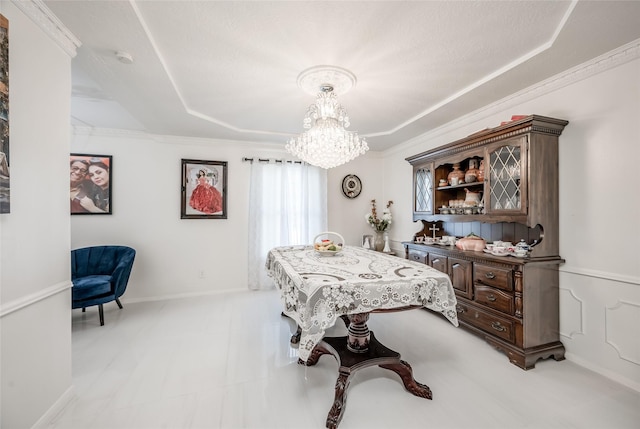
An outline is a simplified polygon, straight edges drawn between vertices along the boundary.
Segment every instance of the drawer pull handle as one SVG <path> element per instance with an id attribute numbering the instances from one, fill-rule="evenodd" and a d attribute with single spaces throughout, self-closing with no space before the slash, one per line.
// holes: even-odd
<path id="1" fill-rule="evenodd" d="M 491 325 L 493 329 L 497 331 L 502 332 L 506 330 L 504 326 L 503 326 L 498 322 L 492 322 Z"/>
<path id="2" fill-rule="evenodd" d="M 488 272 L 490 273 L 486 273 L 485 276 L 488 279 L 495 279 L 496 277 L 494 273 L 492 272 Z"/>
<path id="3" fill-rule="evenodd" d="M 496 301 L 496 297 L 492 294 L 488 295 L 487 296 L 487 300 L 491 302 L 495 302 Z"/>
<path id="4" fill-rule="evenodd" d="M 464 308 L 460 306 L 456 306 L 456 309 L 457 313 L 464 313 L 465 311 L 465 309 Z"/>

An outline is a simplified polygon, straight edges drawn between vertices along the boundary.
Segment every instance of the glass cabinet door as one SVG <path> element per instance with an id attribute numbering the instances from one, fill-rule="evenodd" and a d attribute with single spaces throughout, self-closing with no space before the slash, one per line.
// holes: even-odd
<path id="1" fill-rule="evenodd" d="M 415 186 L 414 193 L 414 203 L 415 205 L 414 210 L 416 214 L 420 213 L 425 214 L 433 214 L 433 172 L 430 164 L 426 166 L 420 166 L 414 169 L 414 182 Z"/>
<path id="2" fill-rule="evenodd" d="M 521 138 L 495 145 L 488 148 L 489 170 L 489 201 L 484 200 L 489 213 L 503 212 L 514 213 L 526 213 L 526 146 L 526 138 Z"/>

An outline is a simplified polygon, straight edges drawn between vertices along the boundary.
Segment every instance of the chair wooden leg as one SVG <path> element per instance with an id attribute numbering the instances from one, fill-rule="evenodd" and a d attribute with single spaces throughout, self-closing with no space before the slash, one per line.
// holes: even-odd
<path id="1" fill-rule="evenodd" d="M 104 319 L 103 304 L 99 304 L 99 313 L 100 325 L 103 326 L 104 324 Z"/>
<path id="2" fill-rule="evenodd" d="M 120 309 L 124 308 L 123 307 L 121 303 L 117 297 L 115 300 Z"/>

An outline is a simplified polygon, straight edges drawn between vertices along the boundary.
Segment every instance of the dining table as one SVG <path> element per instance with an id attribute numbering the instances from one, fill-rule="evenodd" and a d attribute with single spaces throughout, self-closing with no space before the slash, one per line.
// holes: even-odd
<path id="1" fill-rule="evenodd" d="M 280 293 L 282 314 L 297 322 L 297 329 L 289 342 L 298 349 L 298 363 L 313 367 L 324 354 L 332 354 L 339 364 L 334 400 L 327 417 L 326 427 L 332 429 L 338 426 L 344 413 L 349 382 L 356 371 L 375 365 L 392 371 L 400 376 L 406 390 L 417 396 L 432 400 L 430 387 L 415 380 L 410 364 L 402 359 L 399 353 L 383 345 L 369 329 L 367 324 L 370 314 L 425 308 L 440 313 L 455 326 L 458 326 L 455 293 L 448 275 L 427 265 L 374 250 L 345 245 L 336 253 L 319 252 L 311 245 L 277 246 L 268 252 L 265 267 Z M 325 336 L 327 330 L 333 327 L 339 318 L 345 323 L 348 335 L 339 337 Z"/>

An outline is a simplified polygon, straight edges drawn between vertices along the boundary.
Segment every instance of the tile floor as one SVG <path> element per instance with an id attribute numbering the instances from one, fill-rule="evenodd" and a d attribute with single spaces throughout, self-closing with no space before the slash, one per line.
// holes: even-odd
<path id="1" fill-rule="evenodd" d="M 338 363 L 330 356 L 323 356 L 314 368 L 297 365 L 297 351 L 289 347 L 290 334 L 296 329 L 292 321 L 281 316 L 277 291 L 255 292 L 248 291 L 210 296 L 128 304 L 120 311 L 115 304 L 105 306 L 105 326 L 99 327 L 97 308 L 73 312 L 73 380 L 76 398 L 49 424 L 49 429 L 150 428 L 324 428 L 326 416 L 333 399 Z M 380 341 L 400 353 L 413 367 L 415 379 L 429 385 L 435 398 L 431 401 L 408 394 L 396 374 L 373 366 L 356 373 L 349 387 L 346 410 L 339 429 L 380 428 L 581 428 L 640 428 L 640 394 L 570 362 L 542 361 L 532 370 L 526 372 L 509 363 L 506 357 L 476 337 L 425 310 L 372 315 L 368 325 Z M 346 335 L 344 324 L 338 323 L 329 334 Z"/>

